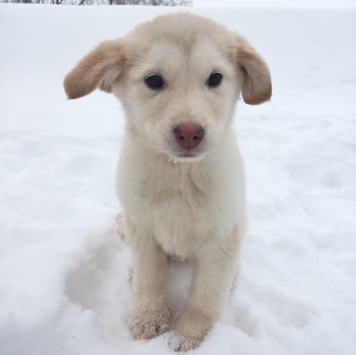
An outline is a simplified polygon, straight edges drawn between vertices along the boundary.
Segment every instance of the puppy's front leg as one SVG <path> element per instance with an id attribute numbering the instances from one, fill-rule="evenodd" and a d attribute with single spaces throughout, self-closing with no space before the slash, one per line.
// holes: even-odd
<path id="1" fill-rule="evenodd" d="M 222 239 L 212 239 L 207 241 L 199 251 L 195 264 L 193 283 L 187 307 L 177 324 L 176 331 L 176 336 L 171 344 L 176 351 L 187 351 L 200 345 L 205 336 L 212 327 L 220 314 L 232 283 L 236 268 L 236 260 L 238 256 L 238 251 L 240 243 L 236 227 L 228 238 Z"/>
<path id="2" fill-rule="evenodd" d="M 166 255 L 151 235 L 147 235 L 140 233 L 138 228 L 131 223 L 126 223 L 133 255 L 133 280 L 136 293 L 136 305 L 132 322 L 132 332 L 136 338 L 146 339 L 154 337 L 169 330 L 171 319 L 171 314 L 165 300 L 165 290 L 167 267 Z"/>

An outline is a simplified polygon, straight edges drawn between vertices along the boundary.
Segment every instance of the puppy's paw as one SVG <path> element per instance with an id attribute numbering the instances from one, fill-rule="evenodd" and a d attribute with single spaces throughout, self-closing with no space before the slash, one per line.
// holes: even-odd
<path id="1" fill-rule="evenodd" d="M 169 347 L 173 350 L 179 352 L 185 352 L 196 348 L 200 345 L 204 338 L 200 339 L 198 339 L 191 337 L 185 337 L 177 333 L 174 333 L 172 337 L 170 338 L 169 343 Z"/>
<path id="2" fill-rule="evenodd" d="M 160 307 L 148 308 L 138 307 L 133 318 L 132 325 L 131 323 L 132 332 L 136 339 L 149 339 L 157 336 L 165 332 L 169 331 L 171 323 L 171 313 L 169 309 L 166 304 L 162 304 Z"/>
<path id="3" fill-rule="evenodd" d="M 206 315 L 199 310 L 189 310 L 183 314 L 180 320 L 178 321 L 175 333 L 171 339 L 169 344 L 171 348 L 176 351 L 181 351 L 185 352 L 198 347 L 203 341 L 205 337 L 208 332 L 212 327 L 213 323 L 212 318 Z"/>

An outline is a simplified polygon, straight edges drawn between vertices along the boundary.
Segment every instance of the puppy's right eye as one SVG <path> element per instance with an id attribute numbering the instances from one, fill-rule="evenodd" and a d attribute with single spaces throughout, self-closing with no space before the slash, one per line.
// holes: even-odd
<path id="1" fill-rule="evenodd" d="M 152 76 L 148 76 L 145 80 L 146 85 L 150 88 L 155 90 L 160 89 L 162 88 L 164 83 L 162 77 L 158 75 L 150 75 Z"/>
<path id="2" fill-rule="evenodd" d="M 221 73 L 216 72 L 211 74 L 208 80 L 208 83 L 209 87 L 214 88 L 220 85 L 223 77 Z"/>

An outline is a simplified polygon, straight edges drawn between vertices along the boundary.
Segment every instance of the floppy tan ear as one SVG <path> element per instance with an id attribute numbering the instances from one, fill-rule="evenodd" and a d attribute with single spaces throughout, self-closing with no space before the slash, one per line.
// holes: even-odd
<path id="1" fill-rule="evenodd" d="M 240 66 L 244 76 L 244 81 L 242 89 L 242 96 L 245 103 L 252 105 L 256 105 L 269 100 L 272 95 L 272 88 L 270 71 L 267 65 L 264 61 L 251 45 L 241 36 L 237 36 L 238 43 L 237 52 L 237 61 Z"/>
<path id="2" fill-rule="evenodd" d="M 68 99 L 75 99 L 87 95 L 97 88 L 109 93 L 111 92 L 111 87 L 113 82 L 121 72 L 124 60 L 123 49 L 122 44 L 119 39 L 114 41 L 106 41 L 99 44 L 95 49 L 85 56 L 69 74 L 68 73 L 64 80 L 64 86 Z"/>

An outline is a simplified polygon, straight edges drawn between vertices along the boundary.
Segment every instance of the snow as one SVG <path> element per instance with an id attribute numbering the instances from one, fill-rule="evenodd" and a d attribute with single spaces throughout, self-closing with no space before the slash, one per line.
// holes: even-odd
<path id="1" fill-rule="evenodd" d="M 356 4 L 355 0 L 337 0 L 339 1 L 331 0 L 287 0 L 289 1 L 281 0 L 249 0 L 248 2 L 244 0 L 194 0 L 193 5 L 196 7 L 220 7 L 257 8 L 286 8 L 293 9 L 297 8 L 308 9 L 356 9 Z"/>
<path id="2" fill-rule="evenodd" d="M 116 236 L 114 219 L 120 208 L 114 189 L 115 168 L 123 130 L 123 113 L 118 103 L 109 95 L 98 92 L 80 100 L 66 101 L 62 86 L 63 77 L 82 56 L 102 40 L 118 37 L 126 33 L 136 24 L 157 14 L 180 9 L 136 7 L 91 7 L 35 6 L 0 4 L 0 36 L 2 64 L 0 70 L 0 349 L 1 355 L 114 354 L 168 354 L 169 333 L 152 340 L 134 341 L 128 326 L 134 297 L 129 278 L 130 253 Z M 330 8 L 309 9 L 310 6 L 287 9 L 277 5 L 272 8 L 190 8 L 189 11 L 211 17 L 248 37 L 270 65 L 273 76 L 274 94 L 271 102 L 255 108 L 239 102 L 235 126 L 246 166 L 248 192 L 249 228 L 241 258 L 241 268 L 237 285 L 230 297 L 220 320 L 194 354 L 349 355 L 356 353 L 356 83 L 356 12 L 338 1 Z M 189 287 L 189 265 L 174 264 L 168 293 L 171 306 L 177 311 L 183 308 Z"/>

